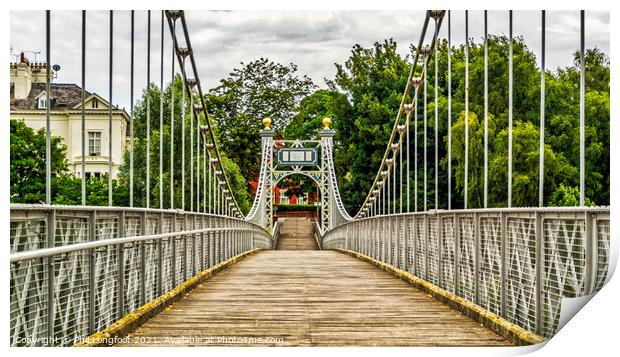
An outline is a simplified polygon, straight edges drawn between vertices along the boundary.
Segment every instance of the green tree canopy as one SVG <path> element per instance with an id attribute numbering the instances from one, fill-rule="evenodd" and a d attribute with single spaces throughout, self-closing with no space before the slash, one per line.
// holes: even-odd
<path id="1" fill-rule="evenodd" d="M 219 130 L 220 143 L 223 150 L 239 167 L 242 175 L 249 181 L 258 179 L 261 153 L 259 131 L 262 127 L 262 119 L 269 116 L 272 120 L 272 127 L 281 134 L 291 121 L 301 100 L 316 87 L 309 77 L 297 74 L 298 67 L 294 64 L 284 65 L 271 61 L 265 57 L 246 64 L 241 62 L 241 68 L 234 68 L 227 78 L 220 80 L 220 85 L 210 90 L 206 96 L 207 106 L 211 117 Z"/>
<path id="2" fill-rule="evenodd" d="M 333 126 L 336 131 L 334 150 L 334 158 L 340 191 L 344 192 L 344 203 L 350 214 L 360 207 L 374 179 L 386 147 L 386 141 L 389 136 L 398 110 L 410 67 L 407 60 L 397 52 L 397 44 L 392 38 L 381 43 L 375 43 L 372 48 L 365 48 L 359 45 L 353 46 L 350 57 L 342 64 L 336 64 L 336 75 L 334 81 L 327 81 L 331 89 L 345 94 L 352 104 L 351 114 L 337 120 Z"/>
<path id="3" fill-rule="evenodd" d="M 46 135 L 44 127 L 36 132 L 20 120 L 10 120 L 10 194 L 11 202 L 18 203 L 45 203 L 46 181 Z M 51 166 L 52 190 L 57 187 L 58 178 L 68 173 L 68 163 L 66 157 L 66 148 L 61 137 L 51 136 Z"/>

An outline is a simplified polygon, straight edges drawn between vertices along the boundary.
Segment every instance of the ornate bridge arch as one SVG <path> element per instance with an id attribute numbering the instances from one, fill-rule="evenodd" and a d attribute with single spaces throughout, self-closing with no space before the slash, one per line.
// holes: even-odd
<path id="1" fill-rule="evenodd" d="M 257 190 L 252 208 L 246 219 L 260 225 L 271 232 L 273 224 L 273 190 L 279 181 L 285 177 L 296 174 L 306 175 L 318 184 L 320 195 L 320 225 L 323 232 L 352 219 L 345 210 L 341 200 L 333 165 L 332 142 L 335 131 L 329 128 L 331 118 L 323 118 L 324 127 L 320 130 L 318 140 L 274 140 L 275 131 L 271 129 L 271 119 L 267 118 L 263 120 L 264 128 L 260 133 L 262 139 L 261 166 Z"/>

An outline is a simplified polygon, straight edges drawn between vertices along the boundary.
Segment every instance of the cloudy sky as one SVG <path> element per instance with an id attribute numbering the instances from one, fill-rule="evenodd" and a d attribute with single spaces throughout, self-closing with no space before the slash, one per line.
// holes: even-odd
<path id="1" fill-rule="evenodd" d="M 334 63 L 342 63 L 348 58 L 352 45 L 357 43 L 367 47 L 374 42 L 393 37 L 399 44 L 401 54 L 405 54 L 409 43 L 418 41 L 425 11 L 188 11 L 187 18 L 191 40 L 194 48 L 200 77 L 205 91 L 214 86 L 241 62 L 248 62 L 263 56 L 281 63 L 293 62 L 299 66 L 299 72 L 312 78 L 316 84 L 324 86 L 324 78 L 333 78 L 335 71 Z M 79 11 L 52 11 L 52 63 L 62 66 L 56 82 L 81 84 L 81 16 Z M 86 88 L 108 98 L 109 11 L 87 11 L 87 53 Z M 573 63 L 571 53 L 579 48 L 579 11 L 547 11 L 547 66 L 552 69 Z M 45 60 L 45 20 L 43 11 L 12 11 L 10 19 L 11 62 L 20 51 L 35 51 L 37 61 Z M 122 107 L 129 107 L 130 11 L 114 11 L 114 102 Z M 586 16 L 586 47 L 596 46 L 609 54 L 609 11 L 587 11 Z M 541 11 L 514 11 L 514 34 L 523 36 L 528 46 L 536 52 L 540 53 Z M 140 91 L 146 82 L 146 11 L 135 12 L 135 92 Z M 161 13 L 153 10 L 151 33 L 151 81 L 160 83 L 160 69 Z M 508 32 L 508 11 L 489 11 L 489 33 L 499 34 Z M 453 44 L 464 43 L 464 11 L 451 11 Z M 469 11 L 470 36 L 478 43 L 483 35 L 483 11 Z M 171 74 L 171 42 L 166 26 L 164 38 L 164 80 L 169 81 Z M 447 37 L 447 26 L 442 26 L 440 37 Z M 32 61 L 36 58 L 33 52 L 25 52 Z"/>

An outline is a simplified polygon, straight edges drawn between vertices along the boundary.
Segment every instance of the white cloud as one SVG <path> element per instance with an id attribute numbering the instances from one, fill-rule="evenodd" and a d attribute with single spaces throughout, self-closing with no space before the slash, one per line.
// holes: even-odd
<path id="1" fill-rule="evenodd" d="M 405 55 L 409 43 L 418 41 L 424 15 L 424 11 L 187 11 L 188 26 L 204 90 L 214 86 L 241 62 L 248 62 L 260 57 L 267 57 L 277 62 L 298 64 L 300 74 L 307 74 L 319 85 L 323 85 L 323 77 L 332 78 L 335 73 L 334 63 L 342 63 L 348 58 L 352 45 L 356 43 L 366 47 L 377 41 L 392 37 L 400 44 L 400 52 Z M 81 84 L 81 13 L 77 11 L 52 11 L 52 63 L 61 65 L 62 69 L 56 81 Z M 87 41 L 86 88 L 108 97 L 109 15 L 108 11 L 87 11 Z M 572 54 L 579 46 L 579 11 L 547 11 L 547 66 L 551 69 L 572 63 Z M 123 107 L 129 107 L 130 11 L 114 11 L 114 101 Z M 10 18 L 11 44 L 14 51 L 27 50 L 41 51 L 36 60 L 45 60 L 45 20 L 43 11 L 13 11 Z M 146 11 L 135 11 L 135 84 L 136 98 L 146 82 Z M 540 11 L 514 11 L 514 34 L 523 36 L 528 46 L 538 54 L 540 50 Z M 587 47 L 597 46 L 609 54 L 609 12 L 588 12 L 586 16 L 586 35 Z M 160 83 L 161 12 L 151 11 L 151 82 Z M 489 11 L 489 33 L 508 33 L 507 11 Z M 452 39 L 454 44 L 464 43 L 464 11 L 452 11 Z M 483 34 L 483 11 L 469 11 L 470 37 L 479 42 Z M 170 80 L 171 43 L 165 25 L 164 80 Z M 447 26 L 443 26 L 439 36 L 446 37 Z"/>

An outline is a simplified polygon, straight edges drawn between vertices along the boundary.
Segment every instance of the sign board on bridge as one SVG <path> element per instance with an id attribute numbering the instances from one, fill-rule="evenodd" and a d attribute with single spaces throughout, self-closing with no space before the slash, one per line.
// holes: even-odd
<path id="1" fill-rule="evenodd" d="M 283 148 L 278 150 L 278 165 L 301 165 L 306 166 L 317 165 L 317 152 L 316 148 Z"/>

